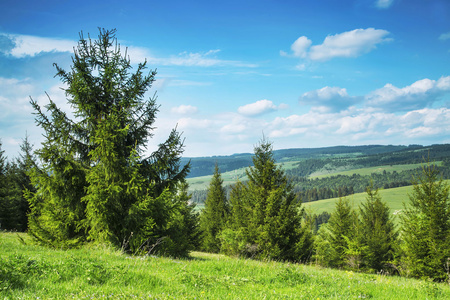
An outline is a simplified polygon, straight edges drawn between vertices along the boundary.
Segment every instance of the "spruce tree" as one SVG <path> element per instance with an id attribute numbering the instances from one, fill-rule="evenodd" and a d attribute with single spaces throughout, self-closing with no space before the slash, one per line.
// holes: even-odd
<path id="1" fill-rule="evenodd" d="M 5 229 L 10 230 L 10 222 L 9 222 L 12 213 L 12 209 L 9 197 L 8 181 L 7 174 L 7 164 L 6 157 L 4 154 L 4 150 L 2 150 L 2 143 L 0 139 L 0 228 L 1 230 Z"/>
<path id="2" fill-rule="evenodd" d="M 350 243 L 354 246 L 354 252 L 358 251 L 357 231 L 359 227 L 358 223 L 359 221 L 357 216 L 351 207 L 349 200 L 346 198 L 339 198 L 327 224 L 322 231 L 321 234 L 325 236 L 326 243 L 322 243 L 329 249 L 321 249 L 322 252 L 328 254 L 322 257 L 326 265 L 333 267 L 344 267 L 348 265 Z"/>
<path id="3" fill-rule="evenodd" d="M 296 198 L 291 185 L 281 168 L 276 165 L 271 143 L 264 139 L 255 148 L 255 154 L 253 158 L 254 166 L 247 169 L 246 173 L 249 180 L 246 186 L 241 186 L 245 201 L 239 209 L 243 214 L 248 216 L 246 223 L 241 225 L 246 228 L 240 231 L 239 238 L 243 239 L 240 244 L 246 244 L 248 254 L 264 258 L 295 261 L 305 261 L 310 258 L 312 247 L 312 234 L 307 226 L 302 226 L 302 219 L 304 211 Z"/>
<path id="4" fill-rule="evenodd" d="M 248 225 L 250 221 L 250 215 L 253 209 L 247 196 L 246 187 L 239 179 L 232 187 L 230 193 L 230 214 L 225 228 L 220 232 L 219 237 L 221 244 L 221 252 L 230 255 L 237 255 L 252 256 L 253 253 L 250 253 L 249 248 L 250 244 L 248 243 L 249 239 Z"/>
<path id="5" fill-rule="evenodd" d="M 366 190 L 366 201 L 362 203 L 360 209 L 361 223 L 361 239 L 364 246 L 366 247 L 363 256 L 365 266 L 375 271 L 386 270 L 388 267 L 388 263 L 394 259 L 394 254 L 397 235 L 395 231 L 394 224 L 390 210 L 386 203 L 382 201 L 381 197 L 378 193 L 378 189 L 374 190 L 373 187 L 373 182 Z"/>
<path id="6" fill-rule="evenodd" d="M 448 280 L 448 266 L 450 254 L 450 186 L 445 183 L 439 176 L 438 168 L 434 164 L 428 163 L 422 167 L 422 174 L 414 179 L 413 192 L 409 196 L 409 203 L 405 204 L 401 218 L 404 259 L 408 273 L 412 276 L 422 278 L 429 278 L 438 281 Z"/>
<path id="7" fill-rule="evenodd" d="M 131 73 L 132 66 L 128 56 L 117 43 L 114 30 L 102 29 L 97 40 L 86 39 L 80 33 L 80 41 L 74 51 L 71 69 L 66 71 L 55 64 L 58 77 L 66 84 L 65 93 L 74 115 L 73 120 L 49 98 L 49 104 L 45 106 L 47 113 L 32 98 L 31 103 L 35 111 L 37 125 L 44 129 L 46 139 L 41 148 L 36 152 L 39 162 L 29 173 L 33 186 L 37 187 L 37 192 L 29 191 L 27 195 L 31 210 L 29 217 L 30 234 L 43 243 L 59 247 L 70 247 L 88 240 L 101 243 L 108 243 L 119 247 L 126 241 L 133 252 L 141 248 L 143 244 L 149 244 L 166 236 L 168 225 L 173 215 L 174 196 L 179 182 L 183 181 L 189 170 L 189 165 L 180 166 L 180 156 L 184 149 L 180 134 L 174 129 L 166 141 L 148 157 L 143 157 L 146 146 L 153 134 L 155 120 L 158 109 L 156 98 L 144 99 L 146 93 L 155 79 L 156 71 L 151 71 L 145 76 L 146 62 L 138 64 L 135 73 Z"/>
<path id="8" fill-rule="evenodd" d="M 24 189 L 34 189 L 27 174 L 29 167 L 31 158 L 26 158 L 25 151 L 31 150 L 31 147 L 28 142 L 27 137 L 21 146 L 22 152 L 16 161 L 7 162 L 1 150 L 1 141 L 0 144 L 0 229 L 19 231 L 26 231 L 28 223 L 27 212 L 28 214 L 29 208 L 28 203 L 24 196 Z"/>
<path id="9" fill-rule="evenodd" d="M 223 185 L 223 181 L 217 164 L 216 162 L 214 173 L 209 186 L 204 208 L 201 217 L 201 229 L 203 233 L 202 240 L 202 247 L 205 251 L 212 252 L 219 252 L 221 248 L 221 243 L 219 237 L 220 232 L 223 230 L 226 224 L 229 212 L 228 203 Z"/>

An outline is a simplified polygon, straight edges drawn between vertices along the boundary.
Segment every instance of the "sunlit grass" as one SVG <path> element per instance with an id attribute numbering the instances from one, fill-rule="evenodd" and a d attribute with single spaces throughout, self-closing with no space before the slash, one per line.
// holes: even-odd
<path id="1" fill-rule="evenodd" d="M 377 173 L 381 174 L 384 171 L 391 173 L 395 171 L 398 172 L 420 168 L 423 164 L 404 164 L 400 165 L 390 165 L 371 167 L 362 168 L 345 170 L 346 171 L 332 170 L 327 170 L 329 171 L 322 170 L 315 172 L 308 177 L 311 178 L 323 178 L 327 177 L 340 175 L 347 176 L 351 176 L 355 174 L 363 176 L 370 175 L 373 173 Z"/>
<path id="2" fill-rule="evenodd" d="M 66 251 L 49 249 L 31 245 L 26 235 L 20 234 L 26 244 L 21 244 L 17 235 L 10 233 L 0 233 L 0 269 L 0 298 L 11 299 L 245 299 L 434 299 L 450 298 L 450 287 L 446 284 L 439 284 L 398 277 L 364 274 L 354 272 L 325 269 L 319 267 L 271 261 L 265 262 L 233 258 L 222 255 L 194 252 L 191 259 L 176 259 L 156 257 L 132 257 L 109 248 L 93 247 Z"/>
<path id="3" fill-rule="evenodd" d="M 403 203 L 408 203 L 409 199 L 409 195 L 413 191 L 413 186 L 406 186 L 402 187 L 387 189 L 380 189 L 379 194 L 386 203 L 390 209 L 390 211 L 394 216 L 398 216 L 403 208 Z M 304 203 L 303 202 L 303 206 L 309 213 L 319 214 L 325 211 L 329 213 L 333 211 L 335 207 L 335 202 L 340 198 L 330 198 L 332 199 L 327 199 Z M 360 205 L 366 199 L 367 193 L 357 193 L 346 197 L 350 200 L 350 203 L 354 209 L 359 209 Z M 443 181 L 450 186 L 450 180 Z M 395 217 L 395 222 L 398 223 L 399 219 L 398 217 Z"/>

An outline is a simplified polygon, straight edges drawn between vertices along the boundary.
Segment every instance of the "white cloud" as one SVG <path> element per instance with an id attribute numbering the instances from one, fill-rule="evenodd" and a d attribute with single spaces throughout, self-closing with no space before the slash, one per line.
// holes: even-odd
<path id="1" fill-rule="evenodd" d="M 291 47 L 292 52 L 293 50 L 294 56 L 304 58 L 306 57 L 308 48 L 311 46 L 312 42 L 313 41 L 309 40 L 306 36 L 300 36 L 291 46 Z"/>
<path id="2" fill-rule="evenodd" d="M 385 30 L 370 28 L 365 29 L 357 29 L 333 35 L 328 35 L 324 40 L 322 44 L 311 46 L 312 42 L 305 36 L 300 37 L 290 46 L 294 57 L 307 58 L 313 61 L 324 61 L 339 57 L 356 57 L 369 52 L 376 48 L 376 45 L 393 40 L 388 38 L 389 32 Z M 289 56 L 286 52 L 280 50 L 280 55 L 285 56 Z M 300 64 L 302 70 L 305 66 L 304 64 Z"/>
<path id="3" fill-rule="evenodd" d="M 446 32 L 448 33 L 444 33 L 439 36 L 439 40 L 445 41 L 446 40 L 450 39 L 450 32 Z"/>
<path id="4" fill-rule="evenodd" d="M 190 105 L 181 105 L 177 107 L 173 107 L 171 110 L 172 113 L 186 115 L 190 115 L 194 114 L 198 112 L 198 108 Z"/>
<path id="5" fill-rule="evenodd" d="M 382 9 L 386 9 L 388 8 L 393 4 L 394 0 L 378 0 L 375 2 L 375 6 L 378 8 Z"/>
<path id="6" fill-rule="evenodd" d="M 441 77 L 438 81 L 427 79 L 419 80 L 408 86 L 401 88 L 396 87 L 393 85 L 388 83 L 382 88 L 376 90 L 366 96 L 367 106 L 379 108 L 390 111 L 402 111 L 418 109 L 429 106 L 440 99 L 444 95 L 450 91 L 450 76 L 446 77 Z"/>
<path id="7" fill-rule="evenodd" d="M 255 116 L 270 112 L 277 110 L 277 106 L 273 104 L 273 102 L 269 100 L 265 99 L 264 100 L 260 100 L 253 103 L 242 106 L 238 108 L 238 112 L 243 115 L 250 116 Z"/>
<path id="8" fill-rule="evenodd" d="M 73 48 L 77 43 L 71 40 L 41 37 L 25 35 L 4 34 L 3 36 L 9 38 L 14 45 L 12 48 L 2 50 L 5 54 L 10 55 L 17 58 L 21 58 L 29 56 L 35 56 L 40 53 L 47 52 L 73 52 Z"/>
<path id="9" fill-rule="evenodd" d="M 375 49 L 377 45 L 390 40 L 386 37 L 389 33 L 389 31 L 371 28 L 366 29 L 357 29 L 333 35 L 327 36 L 321 45 L 312 46 L 310 50 L 309 57 L 312 60 L 325 61 L 337 57 L 356 57 Z"/>
<path id="10" fill-rule="evenodd" d="M 355 104 L 359 98 L 355 97 L 349 96 L 345 88 L 335 87 L 330 87 L 326 86 L 326 87 L 320 89 L 307 92 L 302 95 L 299 100 L 300 104 L 305 105 L 310 105 L 314 108 L 312 109 L 323 112 L 337 111 L 341 110 L 346 109 L 351 105 Z"/>
<path id="11" fill-rule="evenodd" d="M 121 44 L 121 52 L 129 57 L 132 64 L 143 63 L 146 59 L 149 63 L 161 66 L 196 66 L 200 67 L 227 66 L 253 68 L 258 66 L 255 64 L 247 63 L 239 61 L 218 59 L 215 55 L 221 51 L 216 49 L 201 53 L 183 52 L 177 55 L 173 55 L 168 57 L 155 57 L 148 48 L 133 46 L 128 46 Z M 35 56 L 40 53 L 51 52 L 68 52 L 73 53 L 73 49 L 77 46 L 78 41 L 63 39 L 13 34 L 0 34 L 0 52 L 17 58 L 21 58 L 29 56 Z"/>

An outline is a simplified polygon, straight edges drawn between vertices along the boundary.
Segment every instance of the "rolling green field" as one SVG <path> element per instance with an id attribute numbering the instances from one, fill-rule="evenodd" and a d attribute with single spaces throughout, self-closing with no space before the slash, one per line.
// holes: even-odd
<path id="1" fill-rule="evenodd" d="M 189 189 L 190 191 L 199 190 L 204 190 L 208 189 L 212 176 L 213 175 L 206 175 L 208 176 L 203 176 L 191 178 L 186 179 L 189 185 Z M 228 172 L 221 173 L 221 176 L 224 182 L 223 185 L 224 186 L 228 185 L 233 184 L 237 181 L 238 177 L 241 180 L 246 180 L 245 168 L 240 168 L 242 169 L 239 169 Z"/>
<path id="2" fill-rule="evenodd" d="M 332 176 L 342 175 L 347 176 L 351 176 L 354 174 L 363 175 L 361 176 L 370 175 L 373 173 L 382 173 L 383 171 L 390 172 L 396 171 L 397 172 L 414 169 L 420 168 L 423 164 L 404 164 L 400 165 L 389 165 L 383 166 L 369 167 L 357 169 L 353 169 L 342 171 L 338 171 L 334 170 L 326 171 L 323 170 L 315 172 L 308 177 L 313 178 L 322 178 Z"/>
<path id="3" fill-rule="evenodd" d="M 402 212 L 399 210 L 403 209 L 403 202 L 407 203 L 409 200 L 408 194 L 412 192 L 414 186 L 407 186 L 403 187 L 388 189 L 380 189 L 379 194 L 382 198 L 383 202 L 384 200 L 390 208 L 392 214 L 396 215 Z M 335 203 L 339 198 L 331 198 L 307 203 L 303 203 L 303 205 L 308 212 L 312 213 L 319 214 L 325 211 L 329 213 L 333 211 L 335 207 Z M 357 193 L 347 197 L 354 208 L 358 209 L 361 202 L 365 200 L 367 193 Z M 450 184 L 450 180 L 445 180 L 445 184 Z M 398 222 L 398 218 L 396 216 L 395 221 Z"/>
<path id="4" fill-rule="evenodd" d="M 450 299 L 450 285 L 392 276 L 367 274 L 327 269 L 305 265 L 271 261 L 265 262 L 234 258 L 219 255 L 194 252 L 191 259 L 177 259 L 147 256 L 143 257 L 128 256 L 114 250 L 98 247 L 87 247 L 75 250 L 53 250 L 31 244 L 26 235 L 1 232 L 0 237 L 0 299 L 7 299 L 370 299 Z"/>

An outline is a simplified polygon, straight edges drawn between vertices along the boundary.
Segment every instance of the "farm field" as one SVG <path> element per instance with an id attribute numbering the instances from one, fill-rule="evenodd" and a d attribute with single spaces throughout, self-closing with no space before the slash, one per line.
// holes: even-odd
<path id="1" fill-rule="evenodd" d="M 0 237 L 0 298 L 5 299 L 369 299 L 450 299 L 450 285 L 392 276 L 359 273 L 320 268 L 315 266 L 270 261 L 265 262 L 234 258 L 221 255 L 193 252 L 191 259 L 175 259 L 149 256 L 145 257 L 130 256 L 108 248 L 96 247 L 89 247 L 73 250 L 53 250 L 32 244 L 28 237 L 24 234 L 1 232 Z"/>

